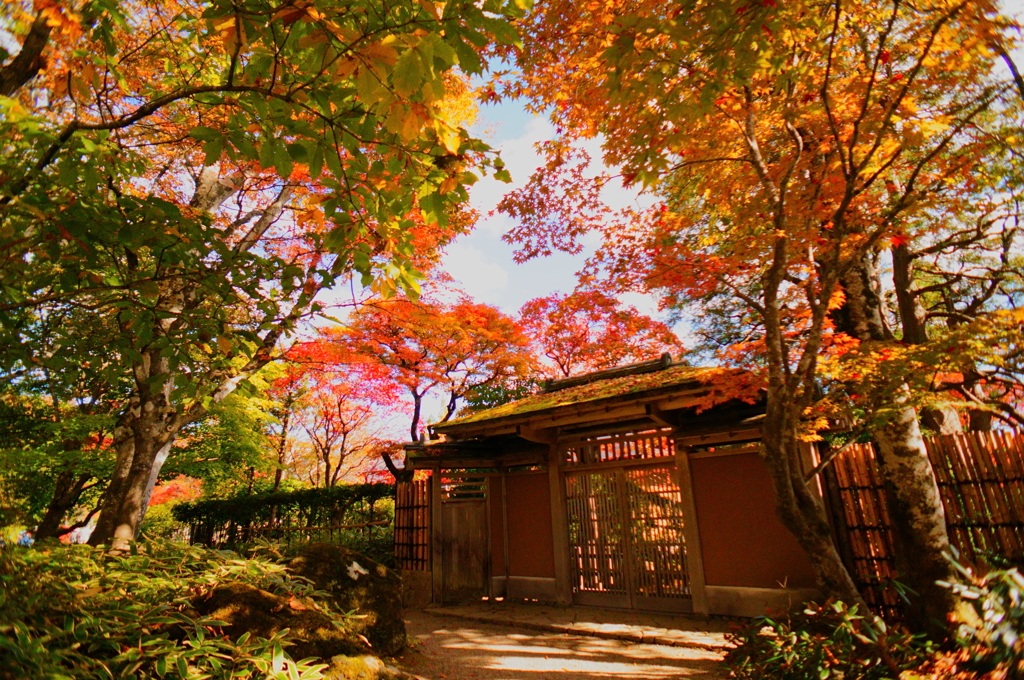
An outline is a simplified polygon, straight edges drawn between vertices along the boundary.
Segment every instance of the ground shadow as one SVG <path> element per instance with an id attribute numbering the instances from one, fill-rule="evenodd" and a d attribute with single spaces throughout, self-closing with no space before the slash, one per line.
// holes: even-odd
<path id="1" fill-rule="evenodd" d="M 656 680 L 675 678 L 698 678 L 702 680 L 719 680 L 727 676 L 718 652 L 700 649 L 641 644 L 575 635 L 550 633 L 434 616 L 424 612 L 408 612 L 407 625 L 415 645 L 398 659 L 400 666 L 409 672 L 433 680 L 576 680 L 618 678 L 640 678 Z"/>

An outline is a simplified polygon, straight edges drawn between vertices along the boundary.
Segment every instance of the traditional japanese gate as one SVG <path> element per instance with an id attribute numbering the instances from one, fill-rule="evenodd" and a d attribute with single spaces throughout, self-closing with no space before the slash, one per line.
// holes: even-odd
<path id="1" fill-rule="evenodd" d="M 659 434 L 602 442 L 599 446 L 570 449 L 564 476 L 573 598 L 577 604 L 684 612 L 692 610 L 684 535 L 684 505 L 677 479 L 671 440 Z M 572 463 L 584 469 L 572 469 Z"/>

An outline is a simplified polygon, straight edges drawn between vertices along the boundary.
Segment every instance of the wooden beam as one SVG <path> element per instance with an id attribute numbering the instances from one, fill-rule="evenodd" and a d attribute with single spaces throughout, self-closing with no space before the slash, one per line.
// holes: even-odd
<path id="1" fill-rule="evenodd" d="M 760 443 L 754 443 L 748 446 L 724 448 L 720 448 L 713 451 L 694 451 L 688 454 L 689 459 L 699 459 L 755 453 L 760 453 Z"/>
<path id="2" fill-rule="evenodd" d="M 552 538 L 553 544 L 556 590 L 556 600 L 558 604 L 567 605 L 572 602 L 572 588 L 570 580 L 570 563 L 568 526 L 566 501 L 560 466 L 561 453 L 557 446 L 552 445 L 549 451 L 548 470 L 552 523 Z"/>
<path id="3" fill-rule="evenodd" d="M 431 515 L 431 564 L 432 586 L 432 602 L 436 605 L 442 604 L 443 600 L 442 531 L 441 484 L 441 475 L 439 470 L 434 470 L 431 476 L 431 493 L 430 497 Z"/>
<path id="4" fill-rule="evenodd" d="M 552 445 L 556 444 L 558 439 L 557 434 L 553 428 L 544 428 L 542 429 L 534 428 L 528 425 L 519 425 L 516 429 L 516 434 L 520 437 L 529 441 L 543 444 Z"/>
<path id="5" fill-rule="evenodd" d="M 760 427 L 741 429 L 729 429 L 723 428 L 719 430 L 707 432 L 702 434 L 686 436 L 676 438 L 677 447 L 696 446 L 702 446 L 758 440 L 762 437 Z"/>
<path id="6" fill-rule="evenodd" d="M 647 415 L 654 423 L 668 427 L 676 428 L 676 424 L 672 416 L 662 409 L 656 404 L 645 404 L 645 410 Z"/>
<path id="7" fill-rule="evenodd" d="M 689 456 L 687 447 L 677 447 L 676 459 L 677 481 L 681 492 L 684 520 L 684 534 L 687 570 L 694 613 L 707 616 L 709 610 L 700 539 L 699 522 L 694 498 Z"/>

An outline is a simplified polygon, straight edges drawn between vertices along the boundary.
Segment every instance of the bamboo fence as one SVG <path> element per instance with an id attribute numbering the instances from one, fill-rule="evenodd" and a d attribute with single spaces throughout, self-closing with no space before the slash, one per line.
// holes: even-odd
<path id="1" fill-rule="evenodd" d="M 969 432 L 926 438 L 925 442 L 935 473 L 945 510 L 950 542 L 959 552 L 961 561 L 975 566 L 1002 562 L 1024 564 L 1024 432 Z M 831 487 L 831 496 L 842 508 L 833 515 L 840 550 L 869 605 L 884 616 L 898 616 L 900 599 L 894 583 L 893 544 L 882 479 L 874 444 L 854 444 L 836 458 L 825 476 L 826 487 Z"/>

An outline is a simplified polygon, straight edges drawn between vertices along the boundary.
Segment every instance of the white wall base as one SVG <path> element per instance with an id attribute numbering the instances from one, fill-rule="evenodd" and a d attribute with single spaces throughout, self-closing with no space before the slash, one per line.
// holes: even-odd
<path id="1" fill-rule="evenodd" d="M 815 589 L 804 588 L 794 589 L 780 589 L 707 585 L 706 590 L 708 614 L 745 617 L 754 617 L 789 610 L 819 596 L 819 592 Z"/>
<path id="2" fill-rule="evenodd" d="M 557 596 L 556 582 L 554 578 L 512 576 L 508 577 L 500 576 L 491 578 L 491 597 L 505 597 L 517 599 L 535 599 L 543 601 L 555 601 Z"/>

